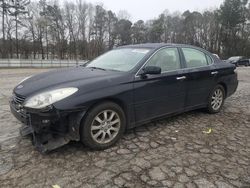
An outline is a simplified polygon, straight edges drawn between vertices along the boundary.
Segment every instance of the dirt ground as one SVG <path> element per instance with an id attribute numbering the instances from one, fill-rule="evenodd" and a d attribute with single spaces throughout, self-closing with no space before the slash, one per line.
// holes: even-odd
<path id="1" fill-rule="evenodd" d="M 195 111 L 152 123 L 132 130 L 125 134 L 123 138 L 115 147 L 102 151 L 92 151 L 78 143 L 73 142 L 46 155 L 41 154 L 35 150 L 29 139 L 24 139 L 19 136 L 18 130 L 21 125 L 9 112 L 8 100 L 11 95 L 13 87 L 21 80 L 27 76 L 49 70 L 47 69 L 0 69 L 0 187 L 6 188 L 11 187 L 51 187 L 58 184 L 61 188 L 68 187 L 137 187 L 174 187 L 178 188 L 187 187 L 211 188 L 250 187 L 250 68 L 240 67 L 238 71 L 240 83 L 237 92 L 226 100 L 223 110 L 219 114 L 210 115 L 202 111 Z M 212 132 L 208 135 L 202 131 L 212 128 Z"/>

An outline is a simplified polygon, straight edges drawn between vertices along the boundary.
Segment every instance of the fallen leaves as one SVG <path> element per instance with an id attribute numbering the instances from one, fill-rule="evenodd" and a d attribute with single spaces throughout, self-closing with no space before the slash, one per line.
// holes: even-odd
<path id="1" fill-rule="evenodd" d="M 211 129 L 213 128 L 208 128 L 208 129 L 203 131 L 204 134 L 211 134 L 213 130 Z"/>

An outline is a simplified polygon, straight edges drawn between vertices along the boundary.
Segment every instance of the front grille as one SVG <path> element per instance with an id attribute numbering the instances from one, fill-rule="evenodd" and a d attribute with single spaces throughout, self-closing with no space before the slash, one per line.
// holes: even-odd
<path id="1" fill-rule="evenodd" d="M 22 104 L 24 102 L 25 98 L 26 97 L 20 96 L 22 95 L 13 94 L 13 101 L 17 104 Z"/>
<path id="2" fill-rule="evenodd" d="M 13 94 L 10 101 L 11 109 L 12 113 L 16 116 L 16 118 L 22 122 L 22 123 L 27 124 L 28 120 L 27 118 L 28 118 L 26 111 L 23 107 L 23 102 L 24 104 L 25 97 L 22 96 L 15 93 L 13 93 Z"/>

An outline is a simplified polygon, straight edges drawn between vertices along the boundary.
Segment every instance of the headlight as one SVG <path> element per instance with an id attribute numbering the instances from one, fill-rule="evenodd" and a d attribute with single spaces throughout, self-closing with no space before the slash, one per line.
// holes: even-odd
<path id="1" fill-rule="evenodd" d="M 69 88 L 65 88 L 57 89 L 41 93 L 34 96 L 28 99 L 24 104 L 25 107 L 37 109 L 41 109 L 50 105 L 67 97 L 68 97 L 78 91 L 78 88 L 74 88 L 73 87 Z"/>

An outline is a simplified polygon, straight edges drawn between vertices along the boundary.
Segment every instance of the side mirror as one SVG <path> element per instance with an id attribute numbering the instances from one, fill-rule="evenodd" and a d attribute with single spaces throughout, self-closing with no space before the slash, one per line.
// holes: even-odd
<path id="1" fill-rule="evenodd" d="M 148 66 L 143 68 L 143 73 L 140 75 L 144 76 L 148 74 L 151 75 L 161 74 L 161 68 L 156 66 Z"/>

